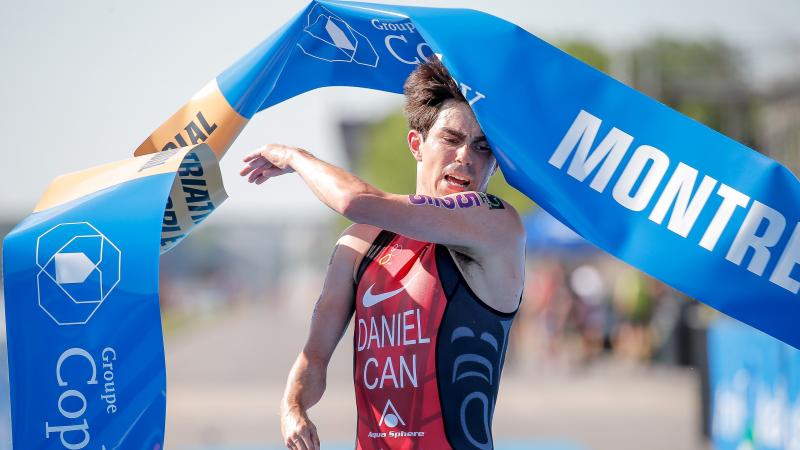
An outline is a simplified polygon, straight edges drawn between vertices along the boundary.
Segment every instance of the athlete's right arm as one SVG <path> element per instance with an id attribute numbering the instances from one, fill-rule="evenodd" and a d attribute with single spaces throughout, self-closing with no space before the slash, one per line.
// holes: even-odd
<path id="1" fill-rule="evenodd" d="M 328 267 L 322 292 L 315 306 L 308 337 L 289 374 L 281 406 L 281 431 L 287 448 L 302 450 L 320 449 L 320 444 L 316 428 L 307 415 L 307 410 L 319 401 L 325 389 L 327 367 L 335 347 L 341 338 L 354 311 L 354 278 L 355 270 L 377 234 L 379 230 L 368 225 L 353 225 L 344 232 L 338 241 Z"/>

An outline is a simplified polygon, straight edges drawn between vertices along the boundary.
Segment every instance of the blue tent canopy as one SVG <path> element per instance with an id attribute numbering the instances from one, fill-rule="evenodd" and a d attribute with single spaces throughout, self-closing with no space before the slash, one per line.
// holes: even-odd
<path id="1" fill-rule="evenodd" d="M 574 231 L 560 222 L 555 217 L 543 210 L 539 209 L 523 217 L 523 224 L 526 231 L 527 241 L 526 248 L 532 251 L 565 254 L 588 253 L 596 251 L 598 249 Z"/>

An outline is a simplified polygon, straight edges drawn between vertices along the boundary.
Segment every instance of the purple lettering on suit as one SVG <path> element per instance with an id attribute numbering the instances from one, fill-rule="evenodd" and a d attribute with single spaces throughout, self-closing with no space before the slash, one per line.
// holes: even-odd
<path id="1" fill-rule="evenodd" d="M 409 203 L 416 206 L 423 205 L 431 205 L 435 207 L 441 207 L 452 210 L 457 207 L 463 209 L 479 206 L 485 204 L 489 206 L 489 209 L 503 209 L 504 207 L 502 202 L 498 197 L 481 192 L 469 192 L 465 193 L 459 193 L 454 196 L 448 197 L 433 197 L 421 194 L 413 194 L 409 195 Z"/>

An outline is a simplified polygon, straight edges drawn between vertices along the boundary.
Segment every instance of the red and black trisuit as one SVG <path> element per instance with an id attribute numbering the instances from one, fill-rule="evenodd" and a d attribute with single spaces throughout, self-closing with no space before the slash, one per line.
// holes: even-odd
<path id="1" fill-rule="evenodd" d="M 356 449 L 418 449 L 422 450 L 463 449 L 493 449 L 491 429 L 493 413 L 511 325 L 515 313 L 503 313 L 488 306 L 472 292 L 445 246 L 413 240 L 384 230 L 376 238 L 359 267 L 356 280 L 354 352 L 354 376 L 358 416 Z"/>

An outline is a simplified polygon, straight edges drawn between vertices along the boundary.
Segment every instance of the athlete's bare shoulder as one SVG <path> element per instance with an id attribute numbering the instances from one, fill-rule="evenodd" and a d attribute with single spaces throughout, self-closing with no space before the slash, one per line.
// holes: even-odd
<path id="1" fill-rule="evenodd" d="M 502 312 L 513 312 L 518 306 L 524 283 L 525 261 L 525 229 L 519 214 L 513 206 L 493 195 L 490 207 L 495 218 L 488 222 L 484 232 L 489 234 L 487 241 L 492 244 L 488 247 L 477 248 L 450 247 L 451 253 L 457 265 L 474 292 L 491 307 Z"/>
<path id="2" fill-rule="evenodd" d="M 516 209 L 509 203 L 495 196 L 491 196 L 494 200 L 500 204 L 505 212 L 502 216 L 507 226 L 506 230 L 507 232 L 503 239 L 507 240 L 510 246 L 516 248 L 524 248 L 525 242 L 525 230 L 520 216 Z"/>
<path id="3" fill-rule="evenodd" d="M 337 242 L 335 252 L 344 248 L 353 253 L 353 269 L 352 267 L 353 279 L 355 280 L 357 271 L 363 257 L 368 251 L 371 245 L 381 231 L 381 229 L 371 225 L 356 223 L 344 230 Z"/>
<path id="4" fill-rule="evenodd" d="M 459 218 L 463 222 L 469 220 L 474 221 L 474 225 L 478 230 L 474 245 L 460 245 L 448 246 L 454 250 L 467 256 L 479 263 L 487 263 L 491 260 L 505 260 L 509 258 L 515 259 L 519 253 L 524 253 L 525 239 L 525 232 L 523 223 L 517 210 L 509 203 L 494 195 L 479 192 L 482 201 L 472 213 Z"/>

